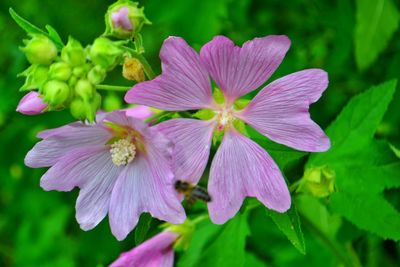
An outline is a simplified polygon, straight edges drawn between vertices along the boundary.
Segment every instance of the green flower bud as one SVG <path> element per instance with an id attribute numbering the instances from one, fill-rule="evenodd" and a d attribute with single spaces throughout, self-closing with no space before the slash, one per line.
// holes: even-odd
<path id="1" fill-rule="evenodd" d="M 93 67 L 89 72 L 87 76 L 88 80 L 93 84 L 99 84 L 104 81 L 104 80 L 106 77 L 106 70 L 101 67 L 102 66 L 96 65 L 98 66 Z"/>
<path id="2" fill-rule="evenodd" d="M 117 64 L 121 62 L 124 51 L 119 45 L 104 37 L 100 37 L 95 40 L 90 50 L 90 55 L 92 62 L 96 65 L 98 65 L 107 70 L 113 69 Z"/>
<path id="3" fill-rule="evenodd" d="M 121 97 L 114 93 L 110 93 L 104 98 L 103 103 L 103 109 L 108 112 L 115 110 L 121 109 L 123 105 L 121 98 Z"/>
<path id="4" fill-rule="evenodd" d="M 54 43 L 48 38 L 44 35 L 40 34 L 35 34 L 26 44 L 26 45 L 22 50 L 25 54 L 28 60 L 31 64 L 50 65 L 54 61 L 57 56 L 57 49 Z"/>
<path id="5" fill-rule="evenodd" d="M 57 106 L 62 104 L 66 101 L 67 101 L 70 95 L 70 89 L 68 85 L 64 82 L 56 80 L 51 80 L 46 82 L 43 86 L 43 93 L 45 102 L 46 102 L 53 106 Z"/>
<path id="6" fill-rule="evenodd" d="M 140 32 L 144 24 L 151 24 L 144 14 L 144 7 L 138 9 L 138 3 L 127 0 L 119 0 L 108 8 L 108 10 L 105 16 L 106 26 L 106 35 L 111 35 L 118 38 L 125 39 L 131 39 Z"/>
<path id="7" fill-rule="evenodd" d="M 78 77 L 77 77 L 73 75 L 72 75 L 68 81 L 68 84 L 70 88 L 74 88 L 78 80 Z"/>
<path id="8" fill-rule="evenodd" d="M 73 68 L 73 75 L 80 78 L 86 77 L 88 72 L 89 72 L 92 67 L 92 65 L 90 64 L 85 64 Z"/>
<path id="9" fill-rule="evenodd" d="M 336 174 L 333 170 L 326 166 L 318 167 L 311 168 L 306 170 L 303 177 L 300 181 L 299 187 L 298 187 L 297 191 L 307 193 L 320 198 L 327 197 L 335 191 L 335 180 Z"/>
<path id="10" fill-rule="evenodd" d="M 69 65 L 73 67 L 81 65 L 85 63 L 86 61 L 86 55 L 84 50 L 81 44 L 76 40 L 71 37 L 70 36 L 67 45 L 63 48 L 61 52 L 61 56 L 62 60 L 69 64 Z"/>
<path id="11" fill-rule="evenodd" d="M 72 71 L 70 67 L 67 63 L 63 62 L 59 62 L 52 64 L 50 67 L 49 74 L 49 78 L 52 79 L 63 81 L 67 81 L 71 77 Z"/>
<path id="12" fill-rule="evenodd" d="M 49 68 L 47 66 L 39 65 L 31 65 L 30 67 L 23 72 L 18 75 L 19 76 L 25 76 L 26 78 L 24 85 L 19 89 L 23 91 L 41 88 L 48 77 Z"/>
<path id="13" fill-rule="evenodd" d="M 86 106 L 83 100 L 78 98 L 77 98 L 73 100 L 70 105 L 70 111 L 73 117 L 77 118 L 75 119 L 84 120 L 86 117 Z"/>
<path id="14" fill-rule="evenodd" d="M 85 101 L 92 99 L 96 91 L 94 85 L 87 80 L 85 79 L 81 79 L 79 80 L 78 80 L 75 86 L 75 93 L 79 96 Z"/>

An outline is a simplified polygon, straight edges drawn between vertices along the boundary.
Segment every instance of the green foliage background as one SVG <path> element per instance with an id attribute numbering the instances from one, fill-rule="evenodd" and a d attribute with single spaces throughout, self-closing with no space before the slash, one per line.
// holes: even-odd
<path id="1" fill-rule="evenodd" d="M 334 144 L 329 152 L 310 156 L 275 145 L 258 136 L 254 136 L 270 153 L 278 163 L 289 181 L 293 182 L 301 178 L 304 167 L 327 165 L 335 170 L 337 177 L 337 191 L 330 198 L 321 200 L 302 194 L 295 196 L 294 202 L 298 209 L 283 216 L 258 208 L 242 212 L 224 226 L 215 226 L 207 222 L 200 224 L 193 237 L 192 245 L 187 252 L 177 252 L 177 266 L 396 266 L 400 261 L 400 174 L 399 151 L 394 148 L 400 148 L 400 91 L 395 81 L 383 82 L 400 78 L 399 1 L 391 0 L 282 1 L 278 0 L 203 0 L 199 1 L 177 0 L 148 0 L 140 1 L 153 25 L 144 29 L 143 33 L 146 55 L 153 66 L 160 70 L 158 52 L 163 40 L 170 35 L 183 36 L 196 50 L 217 34 L 224 34 L 239 44 L 254 37 L 272 34 L 287 34 L 292 41 L 292 46 L 284 61 L 272 79 L 306 68 L 323 68 L 329 73 L 330 85 L 320 101 L 311 107 L 312 116 L 327 132 Z M 86 45 L 103 32 L 104 24 L 103 15 L 111 1 L 43 0 L 16 1 L 2 0 L 0 4 L 0 216 L 0 266 L 106 266 L 122 252 L 128 250 L 143 239 L 157 232 L 157 222 L 152 221 L 148 233 L 145 219 L 141 222 L 140 231 L 119 243 L 111 234 L 107 219 L 92 231 L 86 232 L 79 229 L 74 217 L 74 205 L 77 193 L 44 192 L 39 186 L 39 179 L 45 169 L 32 170 L 24 166 L 23 157 L 36 141 L 36 133 L 43 129 L 60 126 L 73 120 L 68 111 L 28 117 L 15 112 L 16 105 L 23 94 L 18 91 L 24 82 L 15 76 L 29 65 L 18 48 L 26 34 L 12 21 L 7 8 L 12 7 L 21 15 L 40 27 L 49 24 L 56 28 L 65 41 L 70 34 Z M 104 109 L 110 109 L 122 105 L 122 94 L 109 94 L 105 96 Z M 110 82 L 129 84 L 121 79 L 119 73 L 115 73 Z M 382 84 L 369 90 L 372 85 Z"/>

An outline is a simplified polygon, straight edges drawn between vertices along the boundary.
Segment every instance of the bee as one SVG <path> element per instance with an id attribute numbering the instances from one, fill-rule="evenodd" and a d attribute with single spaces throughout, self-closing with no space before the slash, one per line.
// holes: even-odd
<path id="1" fill-rule="evenodd" d="M 194 204 L 197 200 L 200 200 L 204 202 L 209 202 L 212 200 L 211 197 L 205 189 L 199 186 L 191 184 L 191 183 L 185 181 L 177 180 L 175 183 L 175 187 L 176 191 L 184 195 L 189 205 L 190 206 Z"/>

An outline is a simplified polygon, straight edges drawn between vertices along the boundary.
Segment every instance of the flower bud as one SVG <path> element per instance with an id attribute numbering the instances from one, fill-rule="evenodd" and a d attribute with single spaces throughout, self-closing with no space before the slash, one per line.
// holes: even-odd
<path id="1" fill-rule="evenodd" d="M 63 104 L 69 97 L 70 95 L 70 89 L 68 85 L 64 82 L 56 80 L 52 80 L 48 81 L 44 84 L 43 89 L 44 100 L 51 105 L 55 106 Z"/>
<path id="2" fill-rule="evenodd" d="M 43 101 L 38 93 L 34 91 L 27 93 L 21 100 L 18 105 L 16 111 L 26 115 L 36 115 L 41 113 L 45 110 L 48 105 L 44 102 Z"/>
<path id="3" fill-rule="evenodd" d="M 67 63 L 71 66 L 73 67 L 81 65 L 85 63 L 86 61 L 86 55 L 84 50 L 81 44 L 76 40 L 71 37 L 69 37 L 67 45 L 62 49 L 61 53 L 61 57 L 63 61 Z"/>
<path id="4" fill-rule="evenodd" d="M 152 117 L 155 113 L 153 109 L 149 107 L 142 105 L 139 105 L 126 109 L 125 110 L 126 115 L 130 117 L 136 118 L 141 120 L 145 120 Z"/>
<path id="5" fill-rule="evenodd" d="M 96 91 L 95 88 L 92 83 L 85 79 L 81 79 L 79 80 L 78 80 L 75 86 L 75 93 L 79 96 L 85 101 L 88 101 L 93 98 L 94 95 Z"/>
<path id="6" fill-rule="evenodd" d="M 139 60 L 135 58 L 130 58 L 126 57 L 124 62 L 123 69 L 123 77 L 129 80 L 133 80 L 138 82 L 142 82 L 146 79 L 145 78 L 143 67 Z"/>
<path id="7" fill-rule="evenodd" d="M 327 197 L 335 191 L 335 179 L 336 175 L 333 170 L 326 166 L 321 167 L 317 167 L 311 168 L 306 170 L 303 177 L 300 181 L 299 189 L 298 187 L 297 192 L 304 192 L 320 198 Z"/>
<path id="8" fill-rule="evenodd" d="M 73 75 L 72 75 L 68 81 L 68 84 L 70 88 L 74 88 L 78 80 L 78 77 L 77 77 Z"/>
<path id="9" fill-rule="evenodd" d="M 77 118 L 75 119 L 84 120 L 86 117 L 86 108 L 85 104 L 83 100 L 79 98 L 77 98 L 73 100 L 70 105 L 70 111 L 73 117 Z"/>
<path id="10" fill-rule="evenodd" d="M 106 70 L 101 67 L 102 66 L 96 65 L 98 66 L 93 67 L 89 72 L 87 76 L 88 79 L 91 83 L 96 85 L 101 83 L 102 82 L 103 82 L 106 77 Z"/>
<path id="11" fill-rule="evenodd" d="M 25 47 L 21 49 L 26 55 L 28 61 L 32 64 L 50 65 L 54 60 L 57 56 L 57 49 L 54 43 L 47 37 L 41 34 L 35 34 L 27 43 Z"/>
<path id="12" fill-rule="evenodd" d="M 47 81 L 49 68 L 47 66 L 41 65 L 31 65 L 30 67 L 23 72 L 18 75 L 19 76 L 25 76 L 26 78 L 24 85 L 19 89 L 23 91 L 41 88 L 46 79 Z"/>
<path id="13" fill-rule="evenodd" d="M 72 71 L 70 67 L 67 63 L 63 62 L 59 62 L 52 64 L 50 67 L 49 74 L 49 78 L 52 79 L 63 81 L 67 81 L 71 77 Z"/>
<path id="14" fill-rule="evenodd" d="M 127 0 L 120 0 L 109 7 L 109 8 L 106 14 L 106 34 L 111 35 L 118 38 L 125 39 L 130 39 L 139 33 L 144 24 L 151 24 L 144 14 L 144 8 L 138 8 L 138 3 Z"/>
<path id="15" fill-rule="evenodd" d="M 124 52 L 117 44 L 106 38 L 100 37 L 95 40 L 90 50 L 90 55 L 91 59 L 95 65 L 98 65 L 107 70 L 113 69 L 121 60 L 122 56 Z"/>

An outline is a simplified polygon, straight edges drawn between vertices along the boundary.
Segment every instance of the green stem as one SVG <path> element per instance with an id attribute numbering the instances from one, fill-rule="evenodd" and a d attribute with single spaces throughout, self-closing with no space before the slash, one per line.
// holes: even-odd
<path id="1" fill-rule="evenodd" d="M 108 85 L 100 84 L 95 86 L 97 90 L 98 89 L 101 90 L 118 91 L 125 92 L 132 88 L 131 87 L 123 86 L 118 86 Z"/>
<path id="2" fill-rule="evenodd" d="M 352 261 L 340 247 L 337 243 L 332 240 L 324 233 L 318 228 L 307 218 L 299 212 L 299 214 L 301 218 L 302 223 L 305 227 L 309 229 L 310 232 L 317 236 L 336 257 L 339 261 L 343 263 L 344 266 L 348 267 L 352 267 L 359 266 L 358 264 Z"/>
<path id="3" fill-rule="evenodd" d="M 125 48 L 131 55 L 132 56 L 139 60 L 140 62 L 143 66 L 144 71 L 149 79 L 151 80 L 155 78 L 156 75 L 155 74 L 152 68 L 144 56 L 133 49 L 128 47 L 124 46 L 124 50 Z"/>

